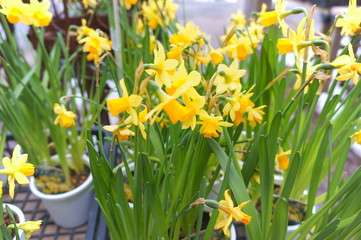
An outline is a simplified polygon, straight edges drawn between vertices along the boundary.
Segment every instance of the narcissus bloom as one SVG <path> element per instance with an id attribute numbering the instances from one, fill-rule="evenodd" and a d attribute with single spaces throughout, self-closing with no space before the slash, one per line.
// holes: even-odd
<path id="1" fill-rule="evenodd" d="M 135 108 L 139 107 L 142 101 L 142 97 L 134 94 L 129 95 L 127 89 L 125 85 L 124 79 L 123 79 L 119 82 L 123 93 L 123 97 L 120 98 L 107 100 L 107 103 L 111 116 L 115 116 L 125 111 L 130 115 L 131 115 L 133 121 L 132 122 L 137 125 L 138 121 L 138 117 Z"/>
<path id="2" fill-rule="evenodd" d="M 266 114 L 260 109 L 262 109 L 266 107 L 265 105 L 261 106 L 256 108 L 248 107 L 247 106 L 246 111 L 248 114 L 247 121 L 248 119 L 249 124 L 251 127 L 255 127 L 256 126 L 256 122 L 259 123 L 261 123 L 263 120 L 262 115 Z"/>
<path id="3" fill-rule="evenodd" d="M 344 15 L 337 19 L 336 23 L 336 27 L 342 27 L 341 34 L 344 35 L 349 35 L 354 36 L 361 28 L 360 26 L 361 22 L 361 8 L 357 8 L 357 1 L 355 0 L 350 0 L 349 3 L 348 9 Z"/>
<path id="4" fill-rule="evenodd" d="M 3 183 L 4 182 L 0 181 L 0 198 L 2 198 L 3 190 L 2 192 Z"/>
<path id="5" fill-rule="evenodd" d="M 358 131 L 351 136 L 352 141 L 356 141 L 357 143 L 361 145 L 361 130 Z"/>
<path id="6" fill-rule="evenodd" d="M 1 7 L 0 12 L 4 14 L 7 18 L 9 22 L 14 24 L 20 22 L 27 25 L 33 25 L 36 27 L 40 27 L 47 26 L 50 24 L 52 17 L 52 13 L 48 11 L 50 5 L 50 1 L 44 1 L 40 2 L 37 0 L 30 0 L 30 3 L 24 3 L 20 0 L 2 0 L 0 3 Z"/>
<path id="7" fill-rule="evenodd" d="M 348 46 L 349 55 L 342 55 L 338 57 L 332 62 L 330 64 L 338 69 L 339 67 L 338 72 L 340 75 L 335 78 L 335 80 L 344 81 L 346 81 L 352 79 L 354 84 L 356 85 L 358 83 L 359 79 L 359 74 L 361 74 L 361 63 L 357 63 L 354 54 L 351 43 Z"/>
<path id="8" fill-rule="evenodd" d="M 189 96 L 185 94 L 182 98 L 186 108 L 187 108 L 188 111 L 183 122 L 182 123 L 182 129 L 186 129 L 190 127 L 193 131 L 196 125 L 196 117 L 200 112 L 204 106 L 205 104 L 205 97 L 203 96 L 198 95 L 198 96 L 192 98 Z"/>
<path id="9" fill-rule="evenodd" d="M 65 108 L 58 104 L 54 104 L 54 112 L 58 115 L 54 122 L 55 126 L 56 125 L 60 123 L 61 127 L 69 127 L 76 124 L 74 120 L 76 116 L 72 111 L 67 111 Z"/>
<path id="10" fill-rule="evenodd" d="M 243 222 L 247 226 L 250 222 L 252 217 L 248 215 L 241 211 L 244 206 L 248 204 L 250 200 L 245 202 L 241 204 L 234 208 L 234 204 L 228 190 L 224 192 L 224 196 L 225 200 L 221 200 L 218 205 L 219 213 L 214 229 L 218 229 L 222 228 L 223 233 L 227 236 L 230 237 L 230 233 L 229 228 L 232 221 L 234 219 L 237 221 Z"/>
<path id="11" fill-rule="evenodd" d="M 168 59 L 166 60 L 164 49 L 161 43 L 158 42 L 158 50 L 154 50 L 154 63 L 148 65 L 149 70 L 148 68 L 146 71 L 149 75 L 155 74 L 155 81 L 161 88 L 164 84 L 167 88 L 171 86 L 171 79 L 170 75 L 174 73 L 176 68 L 178 64 L 178 61 L 174 59 Z"/>
<path id="12" fill-rule="evenodd" d="M 197 122 L 202 125 L 200 129 L 200 133 L 204 135 L 205 138 L 219 137 L 219 133 L 223 132 L 222 126 L 229 127 L 231 127 L 233 124 L 226 122 L 221 121 L 223 120 L 221 116 L 210 116 L 206 111 L 202 110 L 199 113 L 200 118 L 201 122 Z"/>
<path id="13" fill-rule="evenodd" d="M 165 27 L 168 25 L 169 21 L 175 18 L 175 14 L 178 7 L 178 5 L 174 4 L 172 0 L 156 0 L 158 1 L 152 0 L 148 0 L 150 1 L 143 2 L 142 9 L 142 13 L 147 22 L 148 26 L 155 30 L 159 24 L 163 27 Z"/>
<path id="14" fill-rule="evenodd" d="M 218 67 L 218 74 L 215 79 L 214 84 L 216 87 L 216 94 L 220 94 L 228 90 L 228 89 L 233 90 L 234 90 L 239 86 L 240 82 L 240 78 L 244 76 L 246 74 L 246 70 L 240 70 L 239 68 L 239 64 L 238 60 L 235 59 L 229 67 L 228 66 L 224 64 L 220 64 Z"/>
<path id="15" fill-rule="evenodd" d="M 100 36 L 99 32 L 97 31 L 90 31 L 87 37 L 83 39 L 80 40 L 79 43 L 84 43 L 83 50 L 83 52 L 88 52 L 92 54 L 100 56 L 101 55 L 103 51 L 109 51 L 111 50 L 112 42 L 104 36 Z"/>
<path id="16" fill-rule="evenodd" d="M 275 166 L 282 170 L 285 169 L 287 169 L 289 165 L 289 160 L 288 155 L 292 154 L 291 153 L 291 150 L 285 151 L 281 150 L 283 149 L 279 147 L 278 150 L 278 152 L 276 156 L 276 161 L 278 162 L 278 166 Z"/>
<path id="17" fill-rule="evenodd" d="M 97 0 L 82 0 L 82 2 L 84 6 L 85 9 L 86 7 L 86 9 L 90 7 L 93 8 L 95 8 L 97 4 Z"/>
<path id="18" fill-rule="evenodd" d="M 12 158 L 4 157 L 2 161 L 3 163 L 4 169 L 0 169 L 0 174 L 3 174 L 8 175 L 9 190 L 9 194 L 12 199 L 14 197 L 15 183 L 15 179 L 20 184 L 28 184 L 29 182 L 27 176 L 30 176 L 34 174 L 34 165 L 30 163 L 26 163 L 28 156 L 29 155 L 25 154 L 20 155 L 20 146 L 16 145 L 15 149 L 14 147 Z"/>
<path id="19" fill-rule="evenodd" d="M 288 26 L 285 22 L 283 18 L 287 16 L 286 15 L 282 15 L 285 13 L 286 9 L 286 5 L 287 5 L 286 1 L 282 0 L 277 0 L 276 4 L 275 5 L 275 9 L 274 11 L 266 12 L 261 12 L 260 18 L 263 26 L 266 27 L 270 26 L 274 24 L 279 23 L 280 28 L 282 28 L 282 29 L 284 36 L 288 28 Z"/>
<path id="20" fill-rule="evenodd" d="M 29 221 L 22 223 L 16 225 L 17 228 L 23 230 L 25 233 L 25 238 L 28 239 L 30 238 L 32 233 L 39 230 L 40 228 L 41 223 L 42 225 L 42 220 L 37 220 L 39 221 Z M 10 225 L 9 224 L 8 228 L 15 228 L 14 224 Z"/>
<path id="21" fill-rule="evenodd" d="M 77 39 L 78 43 L 85 35 L 87 37 L 91 31 L 94 31 L 94 29 L 87 26 L 87 24 L 86 19 L 81 19 L 82 25 L 83 26 L 80 26 L 77 30 Z"/>
<path id="22" fill-rule="evenodd" d="M 218 65 L 218 64 L 222 63 L 222 62 L 224 58 L 222 54 L 219 50 L 213 50 L 215 49 L 211 50 L 210 54 L 209 54 L 212 61 L 214 65 Z"/>
<path id="23" fill-rule="evenodd" d="M 173 75 L 171 79 L 171 86 L 165 88 L 166 92 L 171 96 L 179 96 L 184 93 L 188 91 L 199 84 L 201 80 L 201 74 L 195 70 L 191 72 L 188 74 L 184 64 L 184 60 L 182 62 L 178 69 Z"/>
<path id="24" fill-rule="evenodd" d="M 312 20 L 309 30 L 308 34 L 310 35 L 306 36 L 306 27 L 305 29 L 307 18 L 303 18 L 299 24 L 296 32 L 292 30 L 290 30 L 288 34 L 288 38 L 282 38 L 278 39 L 277 46 L 278 52 L 281 54 L 285 54 L 289 52 L 294 52 L 298 60 L 300 53 L 303 54 L 304 48 L 311 45 L 310 41 L 312 41 L 316 39 L 314 35 L 314 21 Z"/>
<path id="25" fill-rule="evenodd" d="M 127 125 L 124 127 L 119 126 L 121 125 L 107 125 L 103 127 L 104 130 L 109 132 L 113 133 L 113 135 L 117 137 L 119 143 L 125 140 L 129 140 L 129 136 L 133 136 L 136 134 L 128 128 L 131 126 Z"/>

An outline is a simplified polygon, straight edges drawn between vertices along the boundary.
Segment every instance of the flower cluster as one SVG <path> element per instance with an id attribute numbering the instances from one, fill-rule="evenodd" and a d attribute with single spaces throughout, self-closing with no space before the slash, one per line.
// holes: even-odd
<path id="1" fill-rule="evenodd" d="M 129 95 L 123 80 L 120 83 L 123 93 L 123 97 L 115 99 L 111 99 L 107 101 L 108 107 L 112 117 L 120 114 L 127 113 L 128 117 L 118 125 L 105 126 L 104 129 L 116 135 L 119 141 L 135 134 L 129 130 L 130 125 L 134 125 L 139 126 L 145 138 L 144 123 L 147 119 L 151 125 L 165 116 L 158 118 L 162 111 L 166 114 L 172 124 L 176 124 L 180 121 L 183 129 L 195 129 L 197 125 L 201 125 L 199 130 L 206 138 L 219 137 L 219 133 L 223 132 L 223 127 L 237 126 L 242 122 L 246 122 L 246 118 L 251 127 L 255 127 L 257 123 L 262 123 L 264 113 L 262 110 L 265 106 L 256 107 L 250 98 L 252 97 L 251 89 L 247 91 L 242 91 L 242 85 L 240 80 L 247 72 L 240 69 L 238 60 L 234 60 L 230 66 L 224 64 L 220 64 L 210 80 L 208 85 L 204 88 L 201 81 L 202 77 L 200 72 L 194 70 L 188 73 L 184 59 L 180 62 L 174 59 L 167 59 L 162 45 L 158 42 L 158 49 L 154 51 L 154 63 L 145 65 L 147 73 L 154 78 L 155 82 L 151 81 L 150 84 L 157 94 L 159 101 L 154 101 L 155 107 L 144 107 L 147 105 L 142 105 L 143 97 L 142 95 L 133 94 Z M 229 116 L 231 122 L 224 121 L 223 118 Z M 144 109 L 138 116 L 137 112 L 139 108 Z M 144 113 L 147 109 L 149 109 L 149 113 Z M 145 118 L 139 116 L 145 114 Z M 225 107 L 220 108 L 221 104 Z"/>
<path id="2" fill-rule="evenodd" d="M 178 5 L 173 3 L 173 0 L 159 0 L 161 1 L 149 0 L 151 1 L 147 1 L 143 2 L 142 9 L 142 13 L 147 24 L 150 27 L 154 30 L 156 29 L 159 24 L 162 28 L 168 26 L 170 20 L 171 20 L 175 19 L 175 15 L 177 8 L 178 10 Z"/>
<path id="3" fill-rule="evenodd" d="M 98 29 L 96 30 L 86 26 L 86 20 L 82 19 L 82 26 L 78 28 L 77 33 L 77 39 L 80 44 L 84 44 L 83 47 L 83 52 L 84 52 L 88 53 L 86 57 L 88 61 L 93 61 L 96 65 L 100 64 L 101 58 L 104 53 L 107 52 L 111 51 L 112 46 L 112 42 L 108 38 L 107 34 Z"/>
<path id="4" fill-rule="evenodd" d="M 1 8 L 0 12 L 4 14 L 10 23 L 16 24 L 16 23 L 20 22 L 27 25 L 33 25 L 36 27 L 42 27 L 47 26 L 50 24 L 52 17 L 52 13 L 48 11 L 51 2 L 47 1 L 30 0 L 30 3 L 24 3 L 20 0 L 2 0 L 0 3 Z"/>

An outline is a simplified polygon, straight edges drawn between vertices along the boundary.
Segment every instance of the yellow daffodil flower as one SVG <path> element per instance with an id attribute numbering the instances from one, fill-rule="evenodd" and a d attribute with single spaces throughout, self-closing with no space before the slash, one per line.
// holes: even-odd
<path id="1" fill-rule="evenodd" d="M 131 114 L 124 122 L 124 123 L 131 124 L 138 126 L 141 132 L 143 138 L 146 139 L 147 137 L 147 135 L 145 131 L 145 127 L 143 123 L 147 121 L 147 119 L 146 117 L 148 113 L 148 110 L 146 106 L 140 113 L 139 111 L 138 118 L 138 122 L 137 122 L 133 120 Z"/>
<path id="2" fill-rule="evenodd" d="M 83 26 L 80 26 L 77 30 L 77 39 L 78 43 L 85 35 L 87 37 L 91 31 L 93 31 L 95 30 L 87 26 L 87 24 L 86 19 L 81 19 L 82 25 Z"/>
<path id="3" fill-rule="evenodd" d="M 88 7 L 95 8 L 97 4 L 97 0 L 82 0 L 82 2 L 84 6 L 85 10 L 86 9 L 90 8 Z"/>
<path id="4" fill-rule="evenodd" d="M 127 10 L 129 10 L 133 7 L 132 6 L 137 4 L 138 0 L 124 0 L 125 6 Z M 123 1 L 121 1 L 120 2 L 123 6 Z"/>
<path id="5" fill-rule="evenodd" d="M 306 25 L 307 18 L 303 18 L 299 24 L 298 27 L 297 32 L 290 30 L 288 34 L 288 38 L 282 38 L 278 39 L 277 46 L 278 50 L 280 54 L 285 54 L 289 52 L 294 52 L 296 56 L 297 59 L 299 59 L 299 54 L 304 55 L 303 50 L 306 47 L 311 45 L 311 41 L 317 39 L 314 35 L 314 21 L 312 21 L 310 27 L 309 31 L 309 35 L 307 38 L 306 33 L 305 25 Z"/>
<path id="6" fill-rule="evenodd" d="M 106 38 L 104 34 L 104 37 L 100 36 L 99 32 L 97 31 L 90 31 L 87 37 L 80 40 L 79 43 L 84 43 L 83 50 L 83 52 L 88 52 L 92 54 L 100 56 L 101 55 L 103 51 L 110 51 L 111 49 L 112 44 L 107 37 Z"/>
<path id="7" fill-rule="evenodd" d="M 187 115 L 186 115 L 184 120 L 182 123 L 182 129 L 186 129 L 190 127 L 193 131 L 194 130 L 196 126 L 196 117 L 200 112 L 204 106 L 205 104 L 205 97 L 199 95 L 195 97 L 191 98 L 189 95 L 185 94 L 182 98 L 183 101 L 188 111 Z"/>
<path id="8" fill-rule="evenodd" d="M 196 86 L 200 84 L 201 78 L 201 74 L 195 70 L 191 72 L 188 74 L 184 64 L 183 60 L 177 71 L 172 75 L 171 80 L 172 82 L 170 87 L 166 87 L 165 89 L 167 93 L 171 96 L 179 96 L 186 92 L 191 88 Z"/>
<path id="9" fill-rule="evenodd" d="M 285 169 L 287 169 L 289 165 L 289 160 L 288 155 L 292 154 L 291 153 L 291 150 L 285 151 L 283 151 L 281 147 L 278 147 L 278 152 L 275 159 L 278 163 L 278 167 L 277 165 L 276 167 L 282 170 Z"/>
<path id="10" fill-rule="evenodd" d="M 214 84 L 216 87 L 216 94 L 220 94 L 228 90 L 234 90 L 239 86 L 240 82 L 240 78 L 244 76 L 246 74 L 246 70 L 240 70 L 239 68 L 239 64 L 238 60 L 235 59 L 229 67 L 225 64 L 221 64 L 218 66 L 218 70 L 219 74 L 217 75 L 215 79 Z"/>
<path id="11" fill-rule="evenodd" d="M 218 65 L 218 64 L 222 63 L 224 58 L 222 54 L 219 50 L 216 50 L 212 49 L 209 55 L 210 55 L 210 57 L 214 65 Z"/>
<path id="12" fill-rule="evenodd" d="M 341 34 L 343 35 L 347 35 L 354 36 L 361 28 L 360 26 L 361 22 L 361 8 L 357 8 L 357 1 L 355 0 L 350 0 L 348 8 L 345 14 L 341 17 L 337 19 L 336 23 L 336 27 L 342 27 Z"/>
<path id="13" fill-rule="evenodd" d="M 4 14 L 7 18 L 10 23 L 14 24 L 20 22 L 27 25 L 33 25 L 36 27 L 42 27 L 47 26 L 50 24 L 52 17 L 52 13 L 48 11 L 50 5 L 50 1 L 44 1 L 40 2 L 37 0 L 30 0 L 30 3 L 24 3 L 20 0 L 4 0 L 0 2 L 1 7 L 0 12 Z"/>
<path id="14" fill-rule="evenodd" d="M 341 81 L 346 81 L 350 79 L 352 79 L 354 84 L 356 85 L 358 83 L 359 79 L 359 74 L 361 74 L 361 63 L 357 63 L 354 54 L 351 43 L 350 45 L 349 43 L 348 48 L 349 55 L 342 55 L 338 57 L 332 62 L 330 64 L 335 67 L 338 68 L 338 73 L 341 74 L 334 79 Z"/>
<path id="15" fill-rule="evenodd" d="M 111 116 L 115 116 L 125 111 L 130 115 L 132 120 L 133 124 L 137 125 L 138 123 L 138 118 L 136 110 L 133 108 L 135 108 L 139 107 L 142 101 L 142 97 L 134 94 L 129 95 L 127 89 L 125 85 L 124 79 L 123 79 L 119 82 L 123 93 L 123 97 L 120 98 L 107 100 L 107 103 Z"/>
<path id="16" fill-rule="evenodd" d="M 73 125 L 75 125 L 75 120 L 74 120 L 76 116 L 72 111 L 67 111 L 65 108 L 58 104 L 54 104 L 54 112 L 58 115 L 54 122 L 55 126 L 56 125 L 60 123 L 60 126 L 64 128 L 65 127 L 69 127 Z"/>
<path id="17" fill-rule="evenodd" d="M 39 221 L 29 221 L 22 223 L 16 224 L 16 227 L 19 229 L 24 231 L 25 233 L 25 238 L 28 239 L 30 238 L 32 233 L 39 230 L 42 223 L 42 220 L 37 220 Z M 9 228 L 15 228 L 14 224 L 12 224 L 7 227 Z"/>
<path id="18" fill-rule="evenodd" d="M 358 131 L 351 136 L 351 140 L 354 142 L 358 142 L 356 143 L 361 145 L 361 130 Z"/>
<path id="19" fill-rule="evenodd" d="M 275 9 L 274 11 L 266 12 L 261 12 L 260 18 L 263 26 L 266 27 L 270 26 L 274 24 L 279 23 L 279 27 L 282 28 L 283 35 L 285 36 L 287 32 L 288 26 L 284 20 L 284 17 L 288 16 L 284 14 L 286 10 L 286 5 L 287 5 L 286 1 L 282 0 L 277 0 L 276 4 L 275 5 Z"/>
<path id="20" fill-rule="evenodd" d="M 0 181 L 0 198 L 2 198 L 3 190 L 2 192 L 3 183 L 4 182 Z"/>
<path id="21" fill-rule="evenodd" d="M 4 169 L 0 169 L 0 174 L 3 174 L 8 175 L 9 190 L 9 194 L 12 199 L 14 197 L 15 183 L 15 179 L 20 184 L 28 184 L 29 182 L 27 176 L 30 176 L 34 174 L 34 165 L 30 163 L 26 163 L 28 156 L 29 155 L 25 154 L 20 155 L 20 146 L 16 145 L 15 149 L 14 147 L 12 158 L 4 157 L 2 161 L 3 161 L 3 163 Z"/>
<path id="22" fill-rule="evenodd" d="M 200 119 L 201 121 L 197 123 L 202 124 L 202 125 L 200 129 L 200 133 L 204 135 L 205 138 L 219 137 L 219 133 L 223 132 L 222 126 L 229 127 L 231 127 L 233 124 L 226 122 L 221 121 L 223 120 L 221 116 L 215 116 L 213 117 L 209 115 L 206 111 L 202 110 L 201 109 L 199 113 Z"/>
<path id="23" fill-rule="evenodd" d="M 218 229 L 222 228 L 223 233 L 228 237 L 230 237 L 230 233 L 229 228 L 232 221 L 234 219 L 237 221 L 243 222 L 247 226 L 250 222 L 252 217 L 248 215 L 241 211 L 244 206 L 248 204 L 250 200 L 245 202 L 241 204 L 234 208 L 234 204 L 228 190 L 224 192 L 224 196 L 225 200 L 221 200 L 218 205 L 219 213 L 214 229 Z"/>
<path id="24" fill-rule="evenodd" d="M 177 8 L 178 10 L 178 5 L 173 3 L 173 0 L 156 0 L 158 1 L 152 0 L 148 0 L 150 1 L 143 2 L 142 9 L 142 13 L 147 22 L 148 26 L 155 30 L 159 24 L 163 27 L 165 27 L 168 25 L 169 21 L 175 19 L 175 15 Z"/>
<path id="25" fill-rule="evenodd" d="M 248 55 L 252 54 L 254 51 L 253 49 L 258 46 L 259 40 L 255 38 L 251 39 L 250 40 L 250 36 L 242 34 L 239 38 L 236 34 L 232 36 L 227 45 L 223 50 L 227 52 L 227 53 L 231 59 L 237 58 L 239 60 L 243 60 L 247 59 Z"/>
<path id="26" fill-rule="evenodd" d="M 147 114 L 146 119 L 152 119 L 152 124 L 156 119 L 156 118 L 162 110 L 164 110 L 173 124 L 175 124 L 179 121 L 182 121 L 181 122 L 185 120 L 188 114 L 188 109 L 176 100 L 176 98 L 180 96 L 176 95 L 171 96 L 164 92 L 157 84 L 153 82 L 154 86 L 158 88 L 157 89 L 156 92 L 161 102 L 160 104 L 159 104 L 155 107 Z M 178 91 L 178 94 L 182 94 L 182 92 Z"/>
<path id="27" fill-rule="evenodd" d="M 230 19 L 233 26 L 240 29 L 245 29 L 246 23 L 247 22 L 245 16 L 241 10 L 239 10 L 235 13 L 230 15 L 232 16 L 231 17 Z"/>
<path id="28" fill-rule="evenodd" d="M 129 124 L 124 127 L 123 128 L 118 125 L 107 125 L 103 127 L 104 130 L 109 132 L 113 133 L 113 135 L 117 137 L 119 143 L 125 140 L 129 140 L 129 136 L 133 136 L 136 134 L 128 128 L 130 128 Z"/>
<path id="29" fill-rule="evenodd" d="M 171 86 L 171 79 L 170 75 L 174 73 L 176 68 L 178 64 L 178 61 L 174 59 L 167 59 L 166 61 L 165 56 L 164 49 L 161 43 L 158 42 L 158 50 L 154 50 L 154 63 L 148 65 L 150 69 L 147 69 L 146 72 L 150 75 L 155 74 L 155 81 L 161 88 L 164 84 L 167 88 Z"/>
<path id="30" fill-rule="evenodd" d="M 255 127 L 256 126 L 256 122 L 261 123 L 263 120 L 262 115 L 266 114 L 260 109 L 262 109 L 266 107 L 265 105 L 262 106 L 255 108 L 251 107 L 247 107 L 246 109 L 247 114 L 248 113 L 247 121 L 248 119 L 249 124 L 251 127 Z"/>

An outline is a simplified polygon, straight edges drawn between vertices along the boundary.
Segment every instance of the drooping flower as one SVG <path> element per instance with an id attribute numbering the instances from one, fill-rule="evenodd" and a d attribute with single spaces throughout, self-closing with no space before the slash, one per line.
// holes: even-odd
<path id="1" fill-rule="evenodd" d="M 233 90 L 234 90 L 239 86 L 240 82 L 240 78 L 246 74 L 246 70 L 243 70 L 239 69 L 239 65 L 238 60 L 235 59 L 229 67 L 228 66 L 224 64 L 220 64 L 218 67 L 218 74 L 215 79 L 214 84 L 216 87 L 216 94 L 220 94 L 228 90 L 228 89 Z"/>
<path id="2" fill-rule="evenodd" d="M 178 61 L 174 59 L 168 59 L 166 60 L 164 49 L 161 43 L 158 42 L 158 50 L 154 50 L 154 62 L 153 64 L 149 64 L 149 68 L 145 71 L 150 75 L 155 74 L 155 80 L 157 84 L 161 87 L 164 85 L 169 88 L 171 84 L 171 79 L 170 75 L 174 73 L 176 68 L 178 64 Z"/>
<path id="3" fill-rule="evenodd" d="M 200 133 L 204 135 L 205 138 L 219 137 L 219 133 L 223 132 L 222 126 L 229 127 L 231 127 L 233 124 L 226 122 L 221 121 L 223 120 L 221 116 L 211 116 L 204 110 L 200 110 L 199 114 L 200 118 L 200 120 L 199 124 L 203 124 L 202 125 L 200 129 Z"/>
<path id="4" fill-rule="evenodd" d="M 243 203 L 235 207 L 232 199 L 229 193 L 229 190 L 228 190 L 224 192 L 224 196 L 225 200 L 221 200 L 218 205 L 219 213 L 214 229 L 218 229 L 222 228 L 223 233 L 227 236 L 230 237 L 230 233 L 229 228 L 232 221 L 234 219 L 237 221 L 243 222 L 247 226 L 250 222 L 252 217 L 248 215 L 241 211 L 244 206 L 248 204 L 250 200 Z"/>
<path id="5" fill-rule="evenodd" d="M 350 0 L 348 8 L 345 14 L 338 18 L 336 22 L 336 27 L 342 27 L 341 34 L 343 35 L 347 35 L 354 36 L 361 28 L 360 23 L 361 25 L 361 8 L 357 8 L 357 1 L 355 0 Z"/>
<path id="6" fill-rule="evenodd" d="M 30 163 L 26 163 L 28 156 L 27 154 L 21 154 L 20 156 L 20 146 L 16 145 L 15 149 L 14 147 L 12 158 L 4 157 L 2 161 L 3 161 L 3 163 L 4 169 L 0 169 L 0 174 L 3 174 L 8 175 L 9 190 L 9 194 L 12 199 L 14 197 L 15 183 L 15 179 L 20 184 L 28 184 L 29 182 L 27 176 L 30 176 L 34 174 L 34 165 Z"/>
<path id="7" fill-rule="evenodd" d="M 115 99 L 111 99 L 107 100 L 107 103 L 111 116 L 115 116 L 125 111 L 131 116 L 133 124 L 137 125 L 138 121 L 138 117 L 135 108 L 139 107 L 142 101 L 142 97 L 134 94 L 129 95 L 127 89 L 125 85 L 124 79 L 123 79 L 119 82 L 123 93 L 123 97 Z"/>
<path id="8" fill-rule="evenodd" d="M 64 128 L 65 127 L 69 127 L 73 125 L 75 125 L 75 120 L 74 120 L 76 116 L 72 111 L 67 111 L 65 108 L 58 104 L 54 104 L 54 112 L 58 115 L 54 122 L 55 126 L 56 125 L 60 123 L 60 126 Z"/>
<path id="9" fill-rule="evenodd" d="M 361 74 L 361 63 L 357 63 L 354 54 L 351 43 L 350 45 L 349 43 L 348 48 L 349 55 L 342 55 L 338 57 L 332 62 L 330 64 L 338 69 L 339 67 L 338 72 L 340 75 L 335 78 L 335 80 L 344 81 L 348 81 L 346 80 L 352 79 L 354 84 L 356 85 L 358 83 L 359 79 L 359 74 Z"/>
<path id="10" fill-rule="evenodd" d="M 42 225 L 42 220 L 37 220 L 39 221 L 29 221 L 22 223 L 16 224 L 16 227 L 19 229 L 24 231 L 25 233 L 25 238 L 28 239 L 30 238 L 32 233 L 39 230 L 40 228 L 41 223 Z M 12 224 L 7 227 L 9 228 L 15 228 L 14 224 Z"/>
<path id="11" fill-rule="evenodd" d="M 287 169 L 289 165 L 289 160 L 288 155 L 292 154 L 291 153 L 291 150 L 285 151 L 284 152 L 280 146 L 278 149 L 278 154 L 277 152 L 276 159 L 274 159 L 278 162 L 278 166 L 275 166 L 282 170 L 285 169 Z"/>

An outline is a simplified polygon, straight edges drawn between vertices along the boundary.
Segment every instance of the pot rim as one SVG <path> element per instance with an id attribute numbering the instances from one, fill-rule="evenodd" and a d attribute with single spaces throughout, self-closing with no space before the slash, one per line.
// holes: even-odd
<path id="1" fill-rule="evenodd" d="M 88 189 L 92 183 L 92 177 L 91 172 L 90 172 L 88 177 L 87 178 L 81 185 L 74 189 L 68 192 L 57 194 L 46 194 L 42 192 L 36 187 L 35 180 L 34 176 L 31 176 L 29 186 L 33 194 L 42 199 L 47 200 L 61 200 L 75 196 Z M 89 159 L 87 156 L 83 156 L 84 163 L 89 167 Z"/>
<path id="2" fill-rule="evenodd" d="M 19 222 L 15 224 L 25 223 L 25 216 L 23 211 L 18 207 L 17 206 L 10 203 L 5 203 L 7 202 L 3 203 L 3 209 L 6 204 L 10 209 L 10 210 L 18 216 L 19 220 Z M 20 229 L 18 229 L 18 232 L 20 239 L 23 239 L 24 235 L 24 231 Z M 16 236 L 12 239 L 16 240 Z"/>

